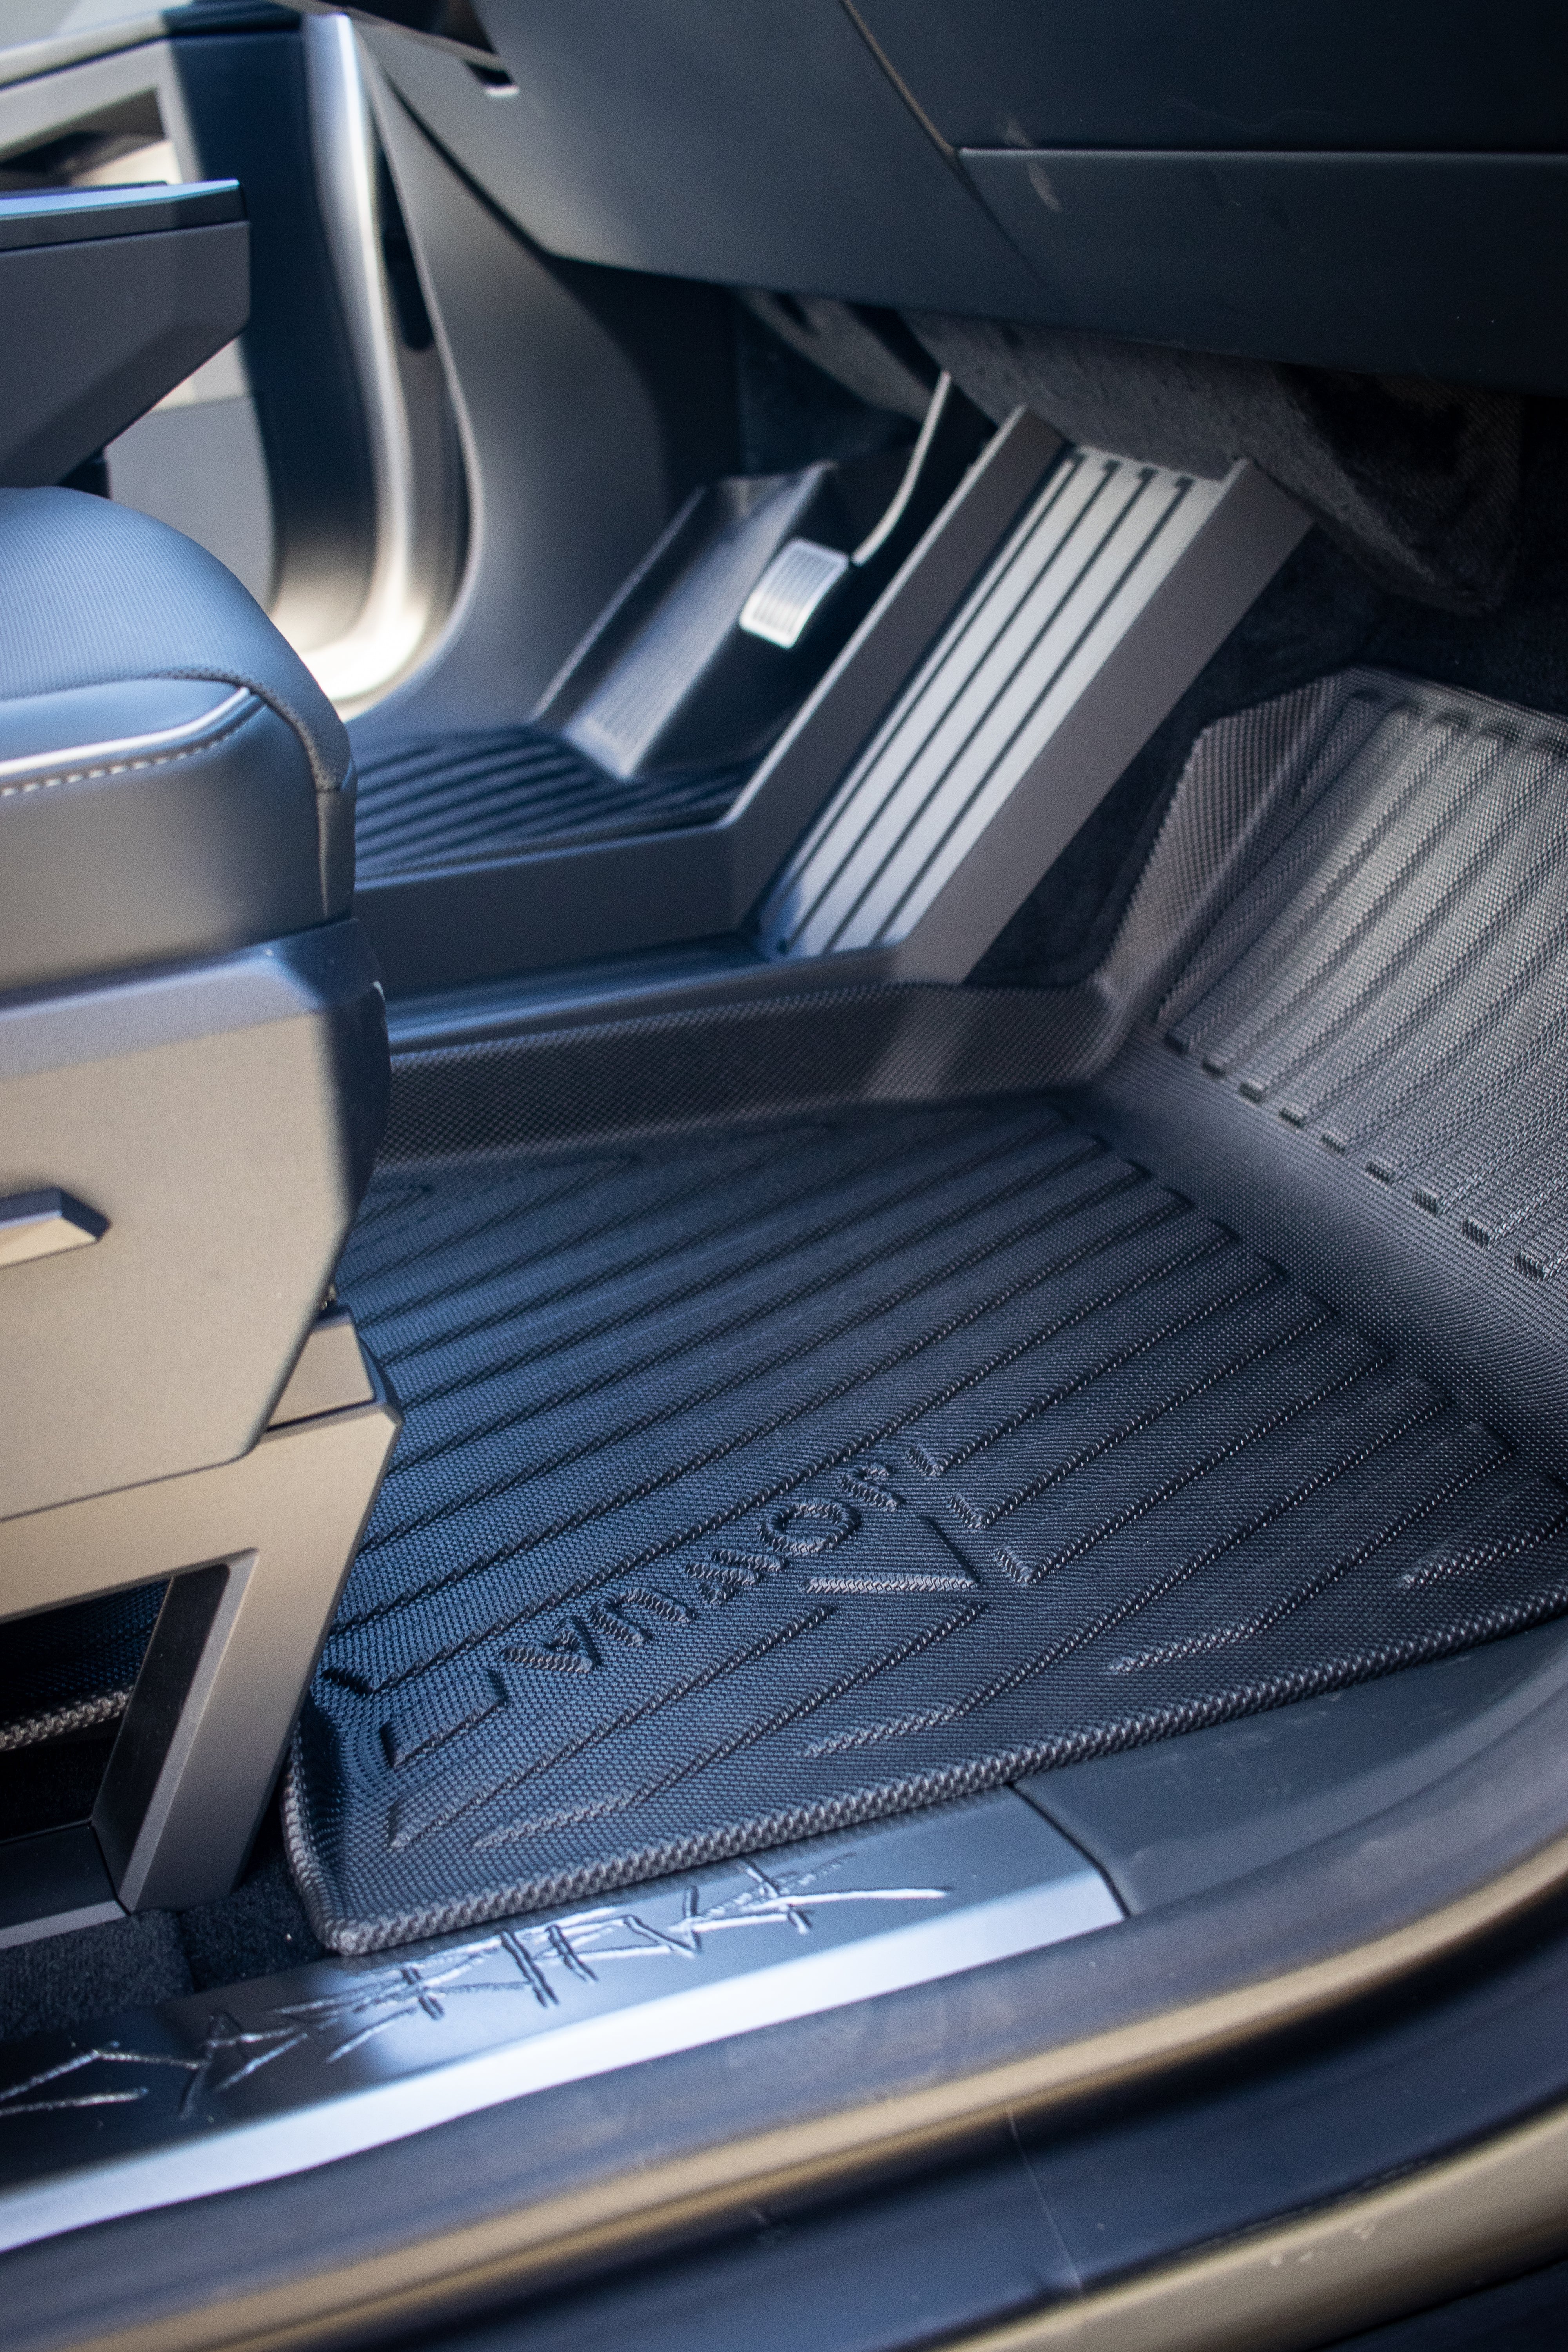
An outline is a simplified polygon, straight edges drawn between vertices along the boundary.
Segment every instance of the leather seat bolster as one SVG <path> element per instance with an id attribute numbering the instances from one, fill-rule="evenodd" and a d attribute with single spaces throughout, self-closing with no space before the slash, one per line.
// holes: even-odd
<path id="1" fill-rule="evenodd" d="M 57 489 L 0 489 L 0 992 L 228 950 L 334 920 L 347 913 L 353 887 L 353 778 L 349 737 L 317 680 L 242 585 L 209 552 L 157 520 L 103 499 Z"/>
<path id="2" fill-rule="evenodd" d="M 0 698 L 24 698 L 71 688 L 146 677 L 219 679 L 249 687 L 297 733 L 318 792 L 329 793 L 346 781 L 353 762 L 347 732 L 318 682 L 242 584 L 209 552 L 165 524 L 107 499 L 65 489 L 0 489 Z"/>
<path id="3" fill-rule="evenodd" d="M 352 782 L 331 793 L 340 821 L 325 856 L 316 783 L 297 731 L 249 688 L 210 679 L 140 678 L 0 702 L 0 992 L 231 950 L 310 928 L 346 912 L 352 887 Z"/>

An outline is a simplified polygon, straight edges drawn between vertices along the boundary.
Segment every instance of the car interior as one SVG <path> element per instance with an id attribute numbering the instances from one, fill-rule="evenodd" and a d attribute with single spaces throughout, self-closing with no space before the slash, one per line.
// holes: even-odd
<path id="1" fill-rule="evenodd" d="M 1168 9 L 1154 0 L 16 0 L 0 16 L 0 2268 L 16 2352 L 361 2346 L 858 2352 L 1555 2345 L 1568 2321 L 1568 348 L 1550 257 L 1568 236 L 1568 19 L 1531 1 Z"/>

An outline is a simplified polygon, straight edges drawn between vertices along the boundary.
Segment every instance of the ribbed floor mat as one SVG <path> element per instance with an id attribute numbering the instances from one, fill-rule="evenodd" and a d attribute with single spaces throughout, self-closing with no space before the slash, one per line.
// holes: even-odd
<path id="1" fill-rule="evenodd" d="M 726 812 L 746 774 L 744 767 L 629 781 L 609 776 L 559 736 L 542 728 L 522 725 L 409 741 L 359 762 L 356 817 L 357 868 L 361 879 L 510 851 L 658 832 L 716 819 Z"/>
<path id="2" fill-rule="evenodd" d="M 286 1809 L 292 1858 L 319 1933 L 342 1949 L 366 1949 L 994 1783 L 1024 1770 L 1242 1712 L 1462 1645 L 1568 1607 L 1568 1495 L 1516 1461 L 1506 1444 L 1186 1202 L 1043 1105 L 882 1117 L 589 1159 L 402 1167 L 377 1186 L 353 1241 L 342 1284 L 405 1403 L 408 1424 L 300 1728 Z"/>
<path id="3" fill-rule="evenodd" d="M 1554 1468 L 1568 1468 L 1568 1160 L 1563 1147 L 1568 1045 L 1568 725 L 1482 697 L 1365 669 L 1345 673 L 1221 723 L 1199 742 L 1187 782 L 1201 763 L 1268 814 L 1252 877 L 1167 992 L 1152 1024 L 1095 1090 L 1096 1116 L 1109 1118 L 1124 1148 L 1148 1153 L 1363 1322 L 1539 1451 Z"/>

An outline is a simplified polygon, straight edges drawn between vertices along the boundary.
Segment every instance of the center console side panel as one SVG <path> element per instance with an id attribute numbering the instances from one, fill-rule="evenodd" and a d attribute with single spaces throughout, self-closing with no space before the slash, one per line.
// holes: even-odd
<path id="1" fill-rule="evenodd" d="M 0 1197 L 58 1187 L 105 1225 L 92 1244 L 0 1265 L 0 1386 L 7 1440 L 0 1456 L 0 1517 L 235 1458 L 257 1440 L 314 1320 L 369 1174 L 385 1112 L 384 1020 L 372 958 L 359 927 L 344 922 L 225 958 L 58 992 L 20 992 L 0 1003 Z"/>

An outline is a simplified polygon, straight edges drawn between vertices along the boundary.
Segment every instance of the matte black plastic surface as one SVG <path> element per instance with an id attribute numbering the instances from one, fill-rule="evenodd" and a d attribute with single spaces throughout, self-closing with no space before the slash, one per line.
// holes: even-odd
<path id="1" fill-rule="evenodd" d="M 1105 1870 L 1129 1909 L 1138 1911 L 1226 1884 L 1376 1814 L 1418 1789 L 1429 1788 L 1541 1703 L 1542 1682 L 1563 1677 L 1568 1633 L 1559 1623 L 1446 1660 L 1223 1726 L 1037 1776 L 1021 1783 L 1024 1792 Z"/>
<path id="2" fill-rule="evenodd" d="M 162 1607 L 93 1804 L 92 1821 L 116 1893 L 127 1907 L 184 1907 L 221 1898 L 235 1885 L 270 1791 L 291 1727 L 401 1420 L 374 1377 L 365 1399 L 270 1432 L 243 1459 L 0 1521 L 0 1605 L 11 1617 L 167 1578 Z"/>
<path id="3" fill-rule="evenodd" d="M 36 191 L 0 195 L 0 252 L 241 222 L 247 217 L 243 195 L 237 181 L 216 181 L 194 184 Z"/>
<path id="4" fill-rule="evenodd" d="M 920 303 L 984 314 L 1033 307 L 1039 298 L 1030 273 L 899 95 L 837 0 L 754 0 L 742 12 L 718 0 L 605 0 L 590 10 L 564 0 L 485 0 L 486 26 L 525 99 L 514 121 L 509 209 L 545 247 L 582 258 L 736 284 L 835 294 L 879 304 Z"/>
<path id="5" fill-rule="evenodd" d="M 500 848 L 476 860 L 426 863 L 399 872 L 369 867 L 354 905 L 374 949 L 390 995 L 449 987 L 491 975 L 540 970 L 626 948 L 701 939 L 725 927 L 730 919 L 728 842 L 717 825 L 700 822 L 620 837 L 623 829 L 585 841 Z"/>
<path id="6" fill-rule="evenodd" d="M 424 43 L 372 32 L 373 52 L 393 79 L 372 78 L 378 122 L 440 349 L 465 419 L 463 459 L 470 504 L 485 523 L 469 545 L 466 591 L 452 630 L 408 690 L 355 725 L 361 741 L 515 724 L 525 718 L 561 665 L 695 484 L 736 470 L 734 369 L 726 298 L 711 287 L 554 260 L 519 230 L 486 163 L 491 148 L 510 152 L 520 97 L 494 99 L 458 59 Z"/>
<path id="7" fill-rule="evenodd" d="M 317 1313 L 374 1158 L 387 1099 L 384 1021 L 373 961 L 357 926 L 342 922 L 230 956 L 59 992 L 18 993 L 0 1003 L 0 1192 L 58 1181 L 110 1220 L 96 1245 L 6 1269 L 0 1382 L 5 1391 L 7 1442 L 0 1453 L 0 1517 L 232 1458 L 258 1436 Z"/>
<path id="8" fill-rule="evenodd" d="M 841 2200 L 837 2210 L 774 2217 L 697 2258 L 658 2264 L 584 2294 L 553 2297 L 441 2333 L 443 2352 L 606 2352 L 635 2339 L 642 2352 L 733 2352 L 739 2314 L 751 2352 L 794 2352 L 806 2339 L 820 2352 L 900 2352 L 976 2324 L 1017 2315 L 1077 2291 L 1077 2273 L 1023 2154 L 1016 2150 L 879 2198 Z M 424 2338 L 416 2352 L 437 2352 L 437 2346 Z"/>
<path id="9" fill-rule="evenodd" d="M 123 1916 L 94 1833 L 87 1823 L 77 1823 L 30 1836 L 0 1840 L 0 1949 L 120 1918 Z"/>
<path id="10" fill-rule="evenodd" d="M 1568 389 L 1568 331 L 1540 303 L 1540 256 L 1568 237 L 1568 155 L 1229 153 L 1214 145 L 1203 153 L 1098 151 L 964 152 L 964 169 L 1040 277 L 1043 293 L 1032 314 L 1058 327 L 1331 368 L 1559 393 Z"/>
<path id="11" fill-rule="evenodd" d="M 252 1453 L 236 1464 L 29 1517 L 5 1546 L 7 1599 L 38 1598 L 28 1579 L 80 1590 L 112 1560 L 122 1579 L 195 1560 L 172 1577 L 97 1797 L 91 1819 L 117 1891 L 127 1908 L 183 1908 L 221 1898 L 236 1885 L 275 1782 L 294 1721 L 402 1420 L 379 1379 L 373 1374 L 367 1397 L 269 1432 Z"/>
<path id="12" fill-rule="evenodd" d="M 1472 2294 L 1468 2294 L 1340 2341 L 1333 2352 L 1555 2352 L 1568 2332 L 1568 2264 L 1558 2263 Z"/>
<path id="13" fill-rule="evenodd" d="M 1484 12 L 1462 0 L 1322 0 L 1310 9 L 1257 6 L 1252 0 L 1193 0 L 1175 9 L 1162 0 L 854 0 L 854 7 L 918 103 L 953 146 L 1554 150 L 1564 143 L 1562 90 L 1568 73 L 1568 28 L 1557 9 L 1535 0 L 1508 0 Z"/>
<path id="14" fill-rule="evenodd" d="M 375 5 L 356 12 L 384 23 L 415 31 L 431 41 L 469 51 L 476 61 L 493 55 L 489 38 L 470 0 L 375 0 Z"/>
<path id="15" fill-rule="evenodd" d="M 1370 11 L 1335 0 L 1326 15 L 1249 10 L 1235 0 L 1175 12 L 1142 0 L 1099 11 L 1078 0 L 888 0 L 732 12 L 706 0 L 582 8 L 488 0 L 486 21 L 523 98 L 490 107 L 466 163 L 550 249 L 637 268 L 916 309 L 1015 318 L 1336 368 L 1557 391 L 1568 388 L 1568 341 L 1539 299 L 1540 254 L 1563 243 L 1565 37 L 1552 11 L 1510 0 L 1499 22 L 1447 0 L 1431 11 L 1397 0 Z M 980 238 L 967 189 L 978 189 L 1007 235 Z"/>
<path id="16" fill-rule="evenodd" d="M 590 959 L 552 971 L 407 997 L 388 1003 L 388 1028 L 395 1055 L 497 1040 L 515 1034 L 520 1027 L 592 1023 L 606 1011 L 646 1010 L 650 1001 L 668 1010 L 673 994 L 698 1005 L 709 1001 L 709 992 L 763 979 L 769 968 L 749 943 L 733 934 L 660 950 Z"/>
<path id="17" fill-rule="evenodd" d="M 71 238 L 47 238 L 43 197 L 27 197 L 28 215 L 7 224 L 0 198 L 0 299 L 7 327 L 0 354 L 0 482 L 26 487 L 57 482 L 121 433 L 241 330 L 249 310 L 249 229 L 244 218 L 208 220 L 215 208 L 235 212 L 237 205 L 215 206 L 203 190 L 195 224 L 124 233 L 129 208 L 111 208 L 105 215 L 106 233 L 85 240 L 79 236 L 80 211 L 67 215 Z M 154 215 L 177 215 L 178 206 L 165 198 Z"/>
<path id="18" fill-rule="evenodd" d="M 322 1309 L 268 1425 L 275 1429 L 371 1401 L 375 1392 L 352 1318 L 345 1307 L 331 1306 Z"/>
<path id="19" fill-rule="evenodd" d="M 731 479 L 709 487 L 694 496 L 614 601 L 533 713 L 616 776 L 753 761 L 764 751 L 871 604 L 891 562 L 847 583 L 830 616 L 788 652 L 742 633 L 737 626 L 748 596 L 777 551 L 794 536 L 810 537 L 847 552 L 873 525 L 900 486 L 907 452 L 872 457 L 849 468 L 818 464 L 791 475 Z"/>

